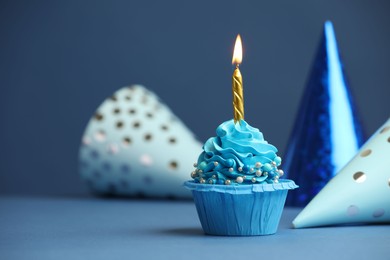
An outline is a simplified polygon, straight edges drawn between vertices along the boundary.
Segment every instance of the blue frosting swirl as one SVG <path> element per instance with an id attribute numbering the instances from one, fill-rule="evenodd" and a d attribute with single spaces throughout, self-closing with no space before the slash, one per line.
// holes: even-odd
<path id="1" fill-rule="evenodd" d="M 232 119 L 221 124 L 216 131 L 217 136 L 208 139 L 203 147 L 203 152 L 201 153 L 195 166 L 196 168 L 191 175 L 196 182 L 210 184 L 237 184 L 270 183 L 278 182 L 279 177 L 284 173 L 276 167 L 281 164 L 281 158 L 276 155 L 277 151 L 276 147 L 268 143 L 264 138 L 262 133 L 256 128 L 251 127 L 245 120 L 235 123 Z"/>

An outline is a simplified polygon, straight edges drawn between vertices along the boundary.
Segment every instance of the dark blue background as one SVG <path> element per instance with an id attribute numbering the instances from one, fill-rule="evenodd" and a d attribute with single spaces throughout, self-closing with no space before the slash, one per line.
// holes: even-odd
<path id="1" fill-rule="evenodd" d="M 215 128 L 219 123 L 232 117 L 231 98 L 231 55 L 236 34 L 241 33 L 244 43 L 244 60 L 241 71 L 244 75 L 246 120 L 263 131 L 268 140 L 277 146 L 283 153 L 317 46 L 324 20 L 333 20 L 338 41 L 358 107 L 369 135 L 389 117 L 390 77 L 390 1 L 226 1 L 214 2 L 201 0 L 197 1 L 0 1 L 0 106 L 1 112 L 0 149 L 0 193 L 19 194 L 80 194 L 86 192 L 77 172 L 77 155 L 81 136 L 88 120 L 102 100 L 124 85 L 141 83 L 157 93 L 195 133 L 201 141 L 214 134 Z"/>

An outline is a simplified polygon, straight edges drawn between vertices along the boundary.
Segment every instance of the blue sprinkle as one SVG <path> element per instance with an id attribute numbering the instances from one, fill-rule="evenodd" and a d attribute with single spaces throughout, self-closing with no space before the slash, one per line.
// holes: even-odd
<path id="1" fill-rule="evenodd" d="M 205 161 L 202 161 L 198 166 L 199 169 L 204 170 L 206 168 L 207 164 Z"/>
<path id="2" fill-rule="evenodd" d="M 278 156 L 274 158 L 274 161 L 278 167 L 280 165 L 282 160 L 281 157 Z"/>
<path id="3" fill-rule="evenodd" d="M 272 168 L 270 164 L 268 163 L 267 163 L 263 165 L 263 171 L 267 171 L 267 172 L 271 171 Z"/>

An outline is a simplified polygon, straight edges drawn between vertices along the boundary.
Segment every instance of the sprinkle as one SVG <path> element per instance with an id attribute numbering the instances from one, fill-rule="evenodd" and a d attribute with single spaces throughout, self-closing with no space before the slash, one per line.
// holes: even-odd
<path id="1" fill-rule="evenodd" d="M 275 161 L 277 165 L 280 165 L 282 160 L 281 157 L 277 156 L 274 158 L 274 162 Z"/>
<path id="2" fill-rule="evenodd" d="M 270 164 L 269 163 L 265 163 L 263 166 L 264 171 L 271 171 L 272 168 Z"/>
<path id="3" fill-rule="evenodd" d="M 198 165 L 198 168 L 203 170 L 204 169 L 207 167 L 207 163 L 204 161 L 202 162 Z"/>
<path id="4" fill-rule="evenodd" d="M 244 179 L 242 179 L 244 178 L 240 176 L 236 178 L 236 182 L 238 183 L 242 183 Z"/>

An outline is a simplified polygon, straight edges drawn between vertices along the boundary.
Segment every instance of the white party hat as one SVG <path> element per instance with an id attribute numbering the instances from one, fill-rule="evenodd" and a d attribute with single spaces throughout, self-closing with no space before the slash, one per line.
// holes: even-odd
<path id="1" fill-rule="evenodd" d="M 197 141 L 192 133 L 171 111 L 165 104 L 161 103 L 156 95 L 140 85 L 135 85 L 130 87 L 125 87 L 119 90 L 101 104 L 87 126 L 83 136 L 79 154 L 80 166 L 80 173 L 83 179 L 93 191 L 99 194 L 106 194 L 126 196 L 137 196 L 191 198 L 190 192 L 182 187 L 183 182 L 190 178 L 190 173 L 193 169 L 192 165 L 201 151 L 201 144 Z"/>
<path id="2" fill-rule="evenodd" d="M 298 228 L 333 225 L 351 223 L 381 223 L 390 222 L 390 118 L 362 147 L 352 160 L 323 188 L 293 221 L 293 227 Z"/>

